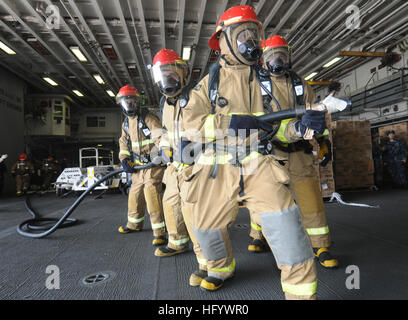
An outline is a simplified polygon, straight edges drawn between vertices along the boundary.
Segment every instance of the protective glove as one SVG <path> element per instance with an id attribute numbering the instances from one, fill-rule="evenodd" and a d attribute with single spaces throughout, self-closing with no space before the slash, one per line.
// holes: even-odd
<path id="1" fill-rule="evenodd" d="M 131 162 L 129 158 L 128 158 L 121 160 L 122 167 L 126 173 L 132 173 L 134 172 L 133 167 L 136 166 L 133 162 Z"/>
<path id="2" fill-rule="evenodd" d="M 161 152 L 161 156 L 164 162 L 167 163 L 172 161 L 173 153 L 172 149 L 168 147 L 164 147 L 159 151 Z"/>
<path id="3" fill-rule="evenodd" d="M 249 115 L 232 115 L 230 122 L 229 129 L 233 129 L 235 136 L 241 135 L 240 136 L 241 138 L 245 138 L 249 136 L 250 134 L 250 130 L 256 130 L 261 129 L 265 131 L 271 131 L 272 127 L 272 126 L 264 122 L 258 120 L 257 117 Z M 245 129 L 245 137 L 241 136 L 242 134 L 243 129 Z"/>
<path id="4" fill-rule="evenodd" d="M 0 163 L 4 161 L 6 158 L 7 160 L 8 155 L 6 154 L 5 154 L 1 156 L 0 159 Z"/>
<path id="5" fill-rule="evenodd" d="M 325 167 L 332 159 L 331 144 L 329 140 L 323 138 L 318 140 L 320 149 L 319 147 L 318 158 L 323 161 L 320 162 L 320 166 Z"/>
<path id="6" fill-rule="evenodd" d="M 295 124 L 295 129 L 299 134 L 300 136 L 304 137 L 307 132 L 307 129 L 314 130 L 315 134 L 319 135 L 323 134 L 326 128 L 326 124 L 325 113 L 319 111 L 307 110 L 305 115 L 303 115 L 302 119 Z"/>

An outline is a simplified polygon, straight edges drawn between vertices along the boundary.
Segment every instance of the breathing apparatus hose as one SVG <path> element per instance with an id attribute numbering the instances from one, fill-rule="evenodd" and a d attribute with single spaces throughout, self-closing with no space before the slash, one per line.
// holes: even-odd
<path id="1" fill-rule="evenodd" d="M 29 212 L 33 217 L 33 219 L 27 220 L 21 223 L 17 228 L 17 232 L 21 235 L 26 237 L 35 238 L 42 238 L 47 236 L 55 231 L 60 228 L 71 226 L 77 222 L 77 220 L 69 217 L 79 205 L 87 195 L 91 192 L 98 186 L 110 178 L 114 176 L 123 172 L 123 168 L 112 171 L 103 177 L 81 194 L 81 195 L 68 209 L 65 213 L 60 219 L 54 218 L 40 218 L 38 214 L 33 211 L 30 206 L 29 199 L 26 200 L 26 207 Z M 134 167 L 133 170 L 136 171 L 150 168 L 154 166 L 153 162 L 148 164 Z M 49 227 L 47 223 L 53 222 L 57 221 L 53 226 Z M 45 231 L 40 233 L 30 232 L 33 231 L 40 231 L 45 229 Z"/>

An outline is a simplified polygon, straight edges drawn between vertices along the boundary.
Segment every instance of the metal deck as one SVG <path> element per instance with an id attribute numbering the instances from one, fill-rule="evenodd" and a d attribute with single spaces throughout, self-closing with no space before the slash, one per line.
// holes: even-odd
<path id="1" fill-rule="evenodd" d="M 24 198 L 0 199 L 0 300 L 26 299 L 47 300 L 206 300 L 284 300 L 280 284 L 280 274 L 271 253 L 252 254 L 247 251 L 249 226 L 249 218 L 246 210 L 242 208 L 230 232 L 237 263 L 235 277 L 225 283 L 224 287 L 216 292 L 210 293 L 188 286 L 189 275 L 196 269 L 196 262 L 192 249 L 184 254 L 166 258 L 159 258 L 153 255 L 154 249 L 151 244 L 152 234 L 148 217 L 143 232 L 123 235 L 117 232 L 117 228 L 126 220 L 127 197 L 117 194 L 110 194 L 99 200 L 88 197 L 71 216 L 81 220 L 76 226 L 60 229 L 45 239 L 31 239 L 20 236 L 16 231 L 16 225 L 30 217 L 24 209 Z M 391 299 L 408 299 L 408 236 L 408 203 L 407 190 L 386 190 L 375 192 L 351 193 L 343 194 L 343 200 L 378 205 L 381 209 L 375 209 L 345 206 L 334 203 L 326 203 L 327 215 L 333 241 L 332 251 L 340 261 L 340 269 L 327 271 L 318 265 L 318 299 L 323 300 Z M 50 194 L 42 197 L 31 196 L 32 207 L 45 216 L 60 216 L 76 198 L 59 199 Z M 54 264 L 60 269 L 60 290 L 50 290 L 46 288 L 46 267 Z M 358 266 L 360 273 L 360 289 L 348 290 L 345 281 L 351 274 L 345 273 L 348 265 Z M 84 277 L 99 272 L 107 272 L 111 275 L 107 281 L 86 286 L 81 281 Z"/>

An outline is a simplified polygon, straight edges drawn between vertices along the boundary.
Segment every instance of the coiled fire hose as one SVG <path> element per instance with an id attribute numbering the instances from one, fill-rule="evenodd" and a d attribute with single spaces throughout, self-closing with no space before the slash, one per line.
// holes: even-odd
<path id="1" fill-rule="evenodd" d="M 72 204 L 61 218 L 41 218 L 38 213 L 31 209 L 30 202 L 27 197 L 25 205 L 27 209 L 33 218 L 23 222 L 17 227 L 17 231 L 20 235 L 31 238 L 42 238 L 48 236 L 59 228 L 71 226 L 77 223 L 77 219 L 69 218 L 69 217 L 89 193 L 102 183 L 114 176 L 123 172 L 123 168 L 112 171 L 103 177 L 81 194 L 76 201 Z M 150 168 L 154 166 L 153 162 L 145 165 L 136 166 L 132 169 L 136 171 Z M 53 222 L 57 222 L 51 226 L 48 225 Z M 43 231 L 39 233 L 34 231 Z"/>

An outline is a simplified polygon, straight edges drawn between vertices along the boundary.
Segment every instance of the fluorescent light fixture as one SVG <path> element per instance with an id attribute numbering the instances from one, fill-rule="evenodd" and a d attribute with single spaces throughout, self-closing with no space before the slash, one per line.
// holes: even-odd
<path id="1" fill-rule="evenodd" d="M 342 57 L 337 57 L 335 58 L 329 62 L 324 65 L 323 64 L 323 68 L 327 68 L 333 65 L 342 59 Z"/>
<path id="2" fill-rule="evenodd" d="M 191 56 L 192 48 L 191 46 L 184 46 L 183 49 L 182 58 L 185 62 L 186 61 L 190 60 Z"/>
<path id="3" fill-rule="evenodd" d="M 309 75 L 304 79 L 307 81 L 311 79 L 317 75 L 319 73 L 317 72 L 313 72 L 313 73 Z"/>
<path id="4" fill-rule="evenodd" d="M 75 46 L 71 46 L 70 49 L 74 55 L 78 58 L 78 60 L 82 62 L 86 62 L 88 61 L 84 54 L 82 52 L 79 47 Z"/>
<path id="5" fill-rule="evenodd" d="M 12 50 L 12 49 L 2 42 L 0 40 L 0 49 L 7 53 L 7 54 L 11 55 L 15 55 L 16 53 L 16 52 Z"/>
<path id="6" fill-rule="evenodd" d="M 105 84 L 105 83 L 102 77 L 98 74 L 94 74 L 93 76 L 96 81 L 100 84 L 102 85 Z"/>
<path id="7" fill-rule="evenodd" d="M 85 96 L 78 90 L 73 90 L 73 91 L 77 96 L 81 97 Z"/>
<path id="8" fill-rule="evenodd" d="M 43 77 L 43 80 L 50 84 L 50 85 L 54 86 L 58 86 L 58 83 L 57 83 L 52 79 L 48 77 Z"/>
<path id="9" fill-rule="evenodd" d="M 106 91 L 110 97 L 115 97 L 115 95 L 112 90 L 108 90 Z"/>

